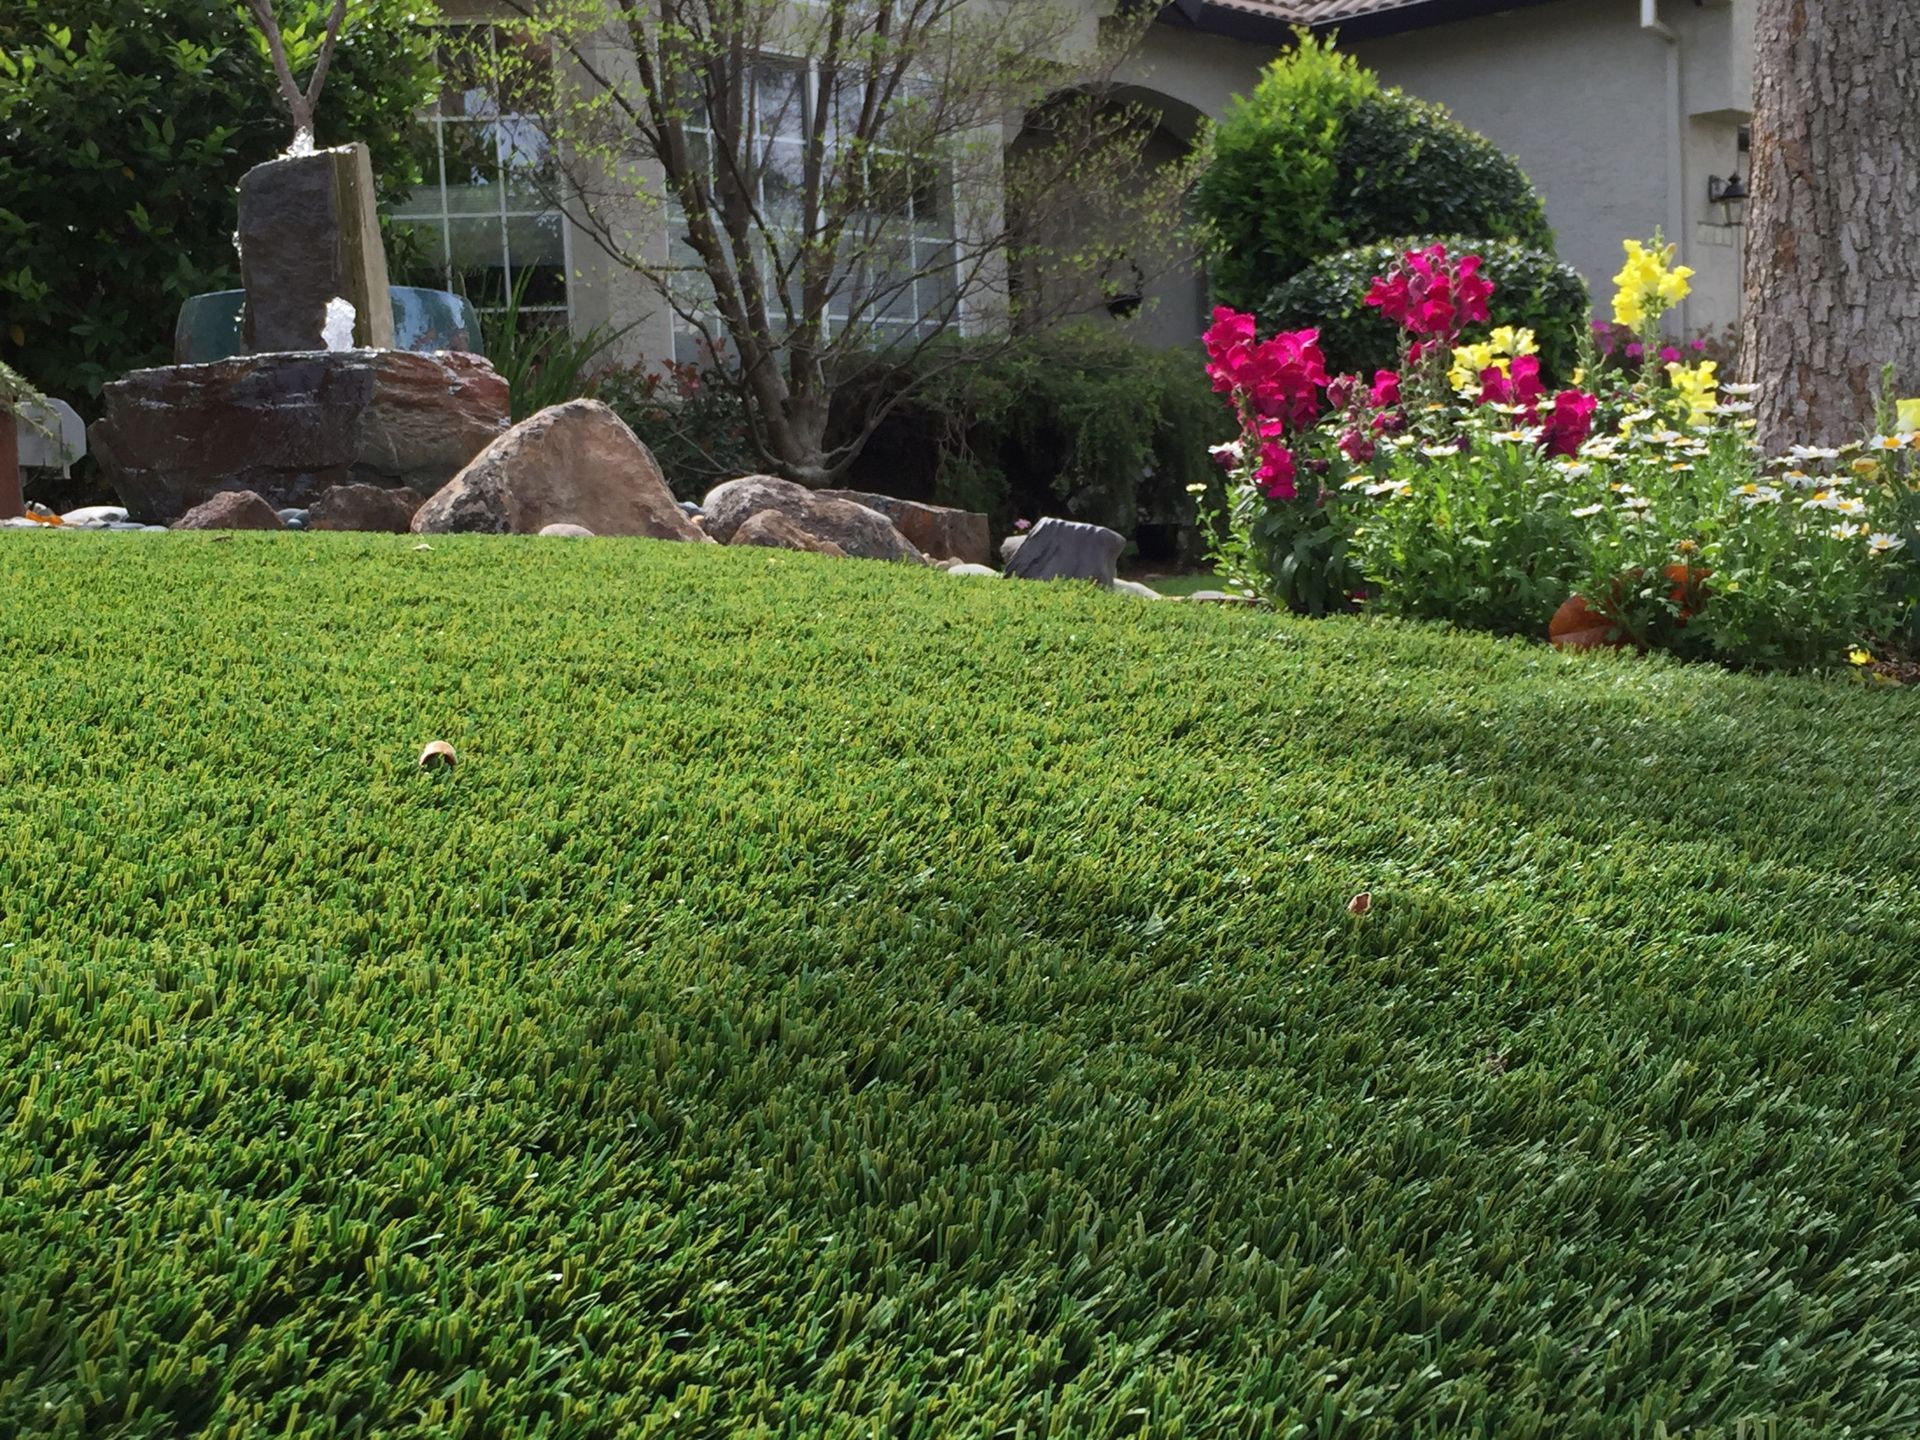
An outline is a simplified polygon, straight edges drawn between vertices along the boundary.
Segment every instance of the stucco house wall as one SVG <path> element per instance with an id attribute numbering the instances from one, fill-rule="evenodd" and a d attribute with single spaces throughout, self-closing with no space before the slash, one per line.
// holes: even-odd
<path id="1" fill-rule="evenodd" d="M 1678 331 L 1723 329 L 1739 319 L 1739 233 L 1707 199 L 1709 175 L 1726 177 L 1736 164 L 1737 133 L 1751 109 L 1752 0 L 1698 6 L 1666 0 L 1657 13 L 1678 39 L 1642 28 L 1639 0 L 1562 0 L 1556 3 L 1351 44 L 1347 48 L 1387 82 L 1448 107 L 1460 121 L 1516 156 L 1543 196 L 1561 257 L 1585 275 L 1602 314 L 1622 257 L 1621 241 L 1663 231 L 1695 270 L 1694 293 L 1673 320 Z"/>
<path id="2" fill-rule="evenodd" d="M 1169 158 L 1256 82 L 1300 19 L 1325 30 L 1349 23 L 1355 37 L 1342 43 L 1386 82 L 1442 104 L 1519 160 L 1543 196 L 1561 257 L 1585 274 L 1602 314 L 1624 240 L 1663 230 L 1696 272 L 1693 295 L 1672 321 L 1676 331 L 1721 330 L 1738 322 L 1742 233 L 1708 197 L 1708 178 L 1735 170 L 1737 136 L 1750 108 L 1754 0 L 1655 0 L 1659 30 L 1643 27 L 1642 0 L 1518 0 L 1522 7 L 1489 14 L 1484 4 L 1453 4 L 1463 17 L 1406 29 L 1402 16 L 1448 4 L 1443 0 L 1176 0 L 1121 75 L 1122 98 L 1154 107 L 1163 127 L 1154 144 Z M 576 333 L 597 326 L 624 331 L 619 349 L 629 357 L 668 357 L 675 349 L 670 315 L 646 287 L 575 228 L 569 233 L 569 313 Z M 1119 323 L 1150 344 L 1192 344 L 1208 306 L 1204 269 L 1194 267 L 1152 277 L 1139 315 Z M 634 215 L 634 238 L 664 256 L 668 242 L 658 210 Z M 500 14 L 494 0 L 441 0 L 450 17 Z M 1089 31 L 1114 0 L 1070 0 L 1084 10 Z"/>

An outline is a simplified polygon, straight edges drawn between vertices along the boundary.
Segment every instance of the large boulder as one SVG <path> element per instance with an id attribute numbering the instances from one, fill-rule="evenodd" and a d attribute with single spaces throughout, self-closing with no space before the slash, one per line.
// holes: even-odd
<path id="1" fill-rule="evenodd" d="M 359 483 L 408 488 L 425 499 L 507 428 L 508 384 L 480 357 L 460 352 L 413 353 L 396 349 L 250 355 L 200 365 L 170 366 L 132 372 L 103 389 L 104 414 L 90 430 L 90 445 L 123 505 L 137 521 L 172 519 L 224 489 L 245 488 L 260 494 L 274 508 L 305 508 L 332 486 Z"/>
<path id="2" fill-rule="evenodd" d="M 412 518 L 422 502 L 414 491 L 357 483 L 331 487 L 315 500 L 304 519 L 303 528 L 314 530 L 408 533 Z"/>
<path id="3" fill-rule="evenodd" d="M 411 528 L 417 533 L 476 532 L 534 534 L 557 522 L 581 526 L 597 536 L 638 536 L 695 542 L 702 538 L 679 507 L 650 451 L 606 404 L 591 400 L 574 400 L 542 410 L 508 430 L 427 501 L 414 516 Z"/>
<path id="4" fill-rule="evenodd" d="M 1117 561 L 1127 541 L 1120 533 L 1099 525 L 1047 516 L 1032 529 L 1010 559 L 1005 572 L 1008 577 L 1037 580 L 1060 579 L 1085 579 L 1110 588 L 1115 583 Z"/>
<path id="5" fill-rule="evenodd" d="M 952 559 L 981 566 L 989 563 L 992 555 L 989 521 L 987 514 L 899 499 L 871 492 L 847 490 L 822 490 L 819 494 L 860 504 L 887 517 L 908 541 L 931 559 Z"/>
<path id="6" fill-rule="evenodd" d="M 703 527 L 718 543 L 730 543 L 738 529 L 757 513 L 774 510 L 791 520 L 800 531 L 836 544 L 849 556 L 925 564 L 925 556 L 882 515 L 865 506 L 810 490 L 796 483 L 770 476 L 754 475 L 725 482 L 709 491 L 702 502 Z"/>
<path id="7" fill-rule="evenodd" d="M 286 526 L 274 509 L 259 495 L 248 489 L 220 493 L 199 504 L 175 521 L 172 528 L 187 530 L 283 530 Z"/>
<path id="8" fill-rule="evenodd" d="M 841 546 L 804 530 L 786 514 L 775 510 L 763 510 L 752 515 L 735 530 L 729 543 L 734 546 L 759 546 L 817 553 L 844 558 L 847 553 Z"/>

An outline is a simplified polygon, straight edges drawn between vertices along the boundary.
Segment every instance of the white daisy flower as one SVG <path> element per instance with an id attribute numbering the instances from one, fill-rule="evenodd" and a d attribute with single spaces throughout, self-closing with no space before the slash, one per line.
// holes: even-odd
<path id="1" fill-rule="evenodd" d="M 1403 496 L 1411 490 L 1410 482 L 1403 480 L 1389 480 L 1366 485 L 1365 492 L 1370 498 L 1385 495 L 1396 497 Z"/>
<path id="2" fill-rule="evenodd" d="M 1570 513 L 1573 518 L 1588 518 L 1600 513 L 1604 508 L 1600 503 L 1573 509 Z"/>
<path id="3" fill-rule="evenodd" d="M 1787 452 L 1788 457 L 1796 461 L 1821 460 L 1830 460 L 1838 458 L 1841 452 L 1838 448 L 1829 447 L 1792 445 Z"/>
<path id="4" fill-rule="evenodd" d="M 1877 554 L 1886 554 L 1904 548 L 1907 543 L 1905 539 L 1885 532 L 1872 532 L 1867 537 L 1867 542 L 1870 553 Z"/>
<path id="5" fill-rule="evenodd" d="M 1843 540 L 1851 539 L 1865 533 L 1865 526 L 1842 523 L 1830 527 L 1827 533 L 1832 538 Z"/>
<path id="6" fill-rule="evenodd" d="M 1719 387 L 1721 393 L 1738 397 L 1747 397 L 1758 393 L 1762 387 L 1756 383 L 1726 383 Z"/>

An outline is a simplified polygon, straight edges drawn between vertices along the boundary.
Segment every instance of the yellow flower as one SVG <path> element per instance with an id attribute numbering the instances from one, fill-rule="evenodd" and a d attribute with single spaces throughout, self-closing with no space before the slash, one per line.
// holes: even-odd
<path id="1" fill-rule="evenodd" d="M 1495 352 L 1509 356 L 1529 355 L 1537 352 L 1534 334 L 1530 329 L 1522 327 L 1503 326 L 1492 329 L 1490 336 L 1490 344 Z"/>
<path id="2" fill-rule="evenodd" d="M 1696 425 L 1705 423 L 1717 407 L 1716 392 L 1718 383 L 1715 378 L 1716 362 L 1707 359 L 1694 367 L 1686 367 L 1677 362 L 1669 362 L 1666 367 L 1672 386 L 1688 407 L 1688 422 Z"/>
<path id="3" fill-rule="evenodd" d="M 1489 343 L 1457 346 L 1452 352 L 1453 364 L 1449 372 L 1449 383 L 1456 392 L 1465 395 L 1478 395 L 1481 374 L 1496 364 L 1495 346 Z M 1504 373 L 1508 367 L 1502 362 L 1500 367 Z"/>
<path id="4" fill-rule="evenodd" d="M 1639 331 L 1645 321 L 1656 318 L 1690 294 L 1689 279 L 1694 272 L 1690 267 L 1671 265 L 1676 248 L 1670 244 L 1653 249 L 1633 239 L 1623 242 L 1627 262 L 1614 278 L 1616 289 L 1613 305 L 1614 322 Z"/>
<path id="5" fill-rule="evenodd" d="M 1920 397 L 1896 401 L 1897 423 L 1900 429 L 1907 432 L 1920 431 Z"/>
<path id="6" fill-rule="evenodd" d="M 1873 658 L 1868 651 L 1855 647 L 1848 652 L 1848 659 L 1854 666 L 1864 666 L 1872 663 Z"/>

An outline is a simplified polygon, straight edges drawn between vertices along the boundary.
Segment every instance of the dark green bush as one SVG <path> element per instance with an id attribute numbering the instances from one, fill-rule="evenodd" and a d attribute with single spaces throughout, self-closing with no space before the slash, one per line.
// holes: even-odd
<path id="1" fill-rule="evenodd" d="M 1325 42 L 1303 35 L 1297 47 L 1272 64 L 1249 96 L 1238 99 L 1214 134 L 1215 158 L 1196 190 L 1196 209 L 1209 226 L 1211 278 L 1221 303 L 1247 310 L 1320 257 L 1388 238 L 1418 233 L 1459 233 L 1503 239 L 1550 252 L 1553 240 L 1539 198 L 1515 161 L 1452 118 L 1445 108 L 1379 85 L 1374 76 Z"/>
<path id="2" fill-rule="evenodd" d="M 1100 523 L 1130 535 L 1143 525 L 1188 529 L 1195 524 L 1195 502 L 1187 486 L 1212 480 L 1216 472 L 1206 448 L 1232 435 L 1232 419 L 1213 394 L 1195 352 L 1149 347 L 1114 331 L 1091 325 L 1006 342 L 959 339 L 932 348 L 917 362 L 935 373 L 890 420 L 855 470 L 861 484 L 874 489 L 922 488 L 931 500 L 989 512 L 1003 528 L 1017 518 L 1050 514 Z"/>
<path id="3" fill-rule="evenodd" d="M 48 392 L 77 402 L 126 369 L 167 361 L 178 304 L 193 293 L 238 285 L 235 188 L 243 171 L 285 149 L 291 131 L 270 70 L 238 5 L 210 0 L 9 0 L 0 7 L 0 357 Z M 385 199 L 405 193 L 418 179 L 416 114 L 433 97 L 437 81 L 430 43 L 409 0 L 356 0 L 339 43 L 316 121 L 319 143 L 367 142 Z M 282 0 L 278 10 L 296 53 L 325 13 L 319 0 Z"/>
<path id="4" fill-rule="evenodd" d="M 1385 273 L 1406 250 L 1435 243 L 1435 236 L 1389 240 L 1341 252 L 1318 261 L 1272 291 L 1255 308 L 1262 326 L 1271 330 L 1318 327 L 1330 371 L 1353 371 L 1369 377 L 1379 368 L 1398 368 L 1400 339 L 1395 325 L 1363 302 L 1374 277 Z M 1589 296 L 1583 277 L 1546 251 L 1512 243 L 1451 235 L 1437 238 L 1453 254 L 1478 253 L 1484 261 L 1483 272 L 1496 286 L 1489 306 L 1494 324 L 1531 327 L 1539 345 L 1543 374 L 1551 381 L 1569 381 L 1576 363 L 1577 343 L 1589 317 Z"/>

